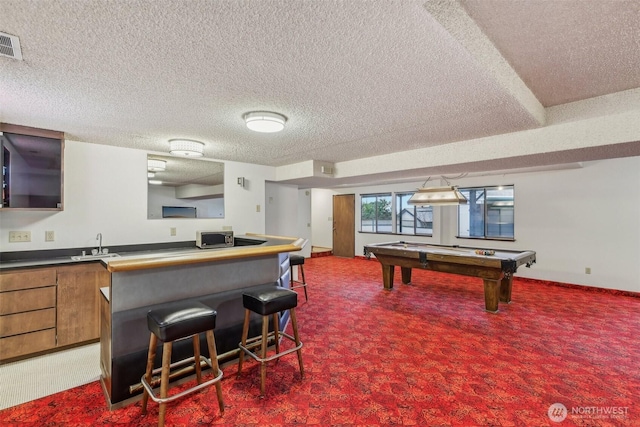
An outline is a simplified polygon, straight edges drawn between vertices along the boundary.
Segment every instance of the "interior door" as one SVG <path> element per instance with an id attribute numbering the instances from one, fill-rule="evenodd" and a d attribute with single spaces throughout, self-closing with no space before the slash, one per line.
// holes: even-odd
<path id="1" fill-rule="evenodd" d="M 355 255 L 355 194 L 347 195 L 333 195 L 333 256 L 353 258 Z"/>

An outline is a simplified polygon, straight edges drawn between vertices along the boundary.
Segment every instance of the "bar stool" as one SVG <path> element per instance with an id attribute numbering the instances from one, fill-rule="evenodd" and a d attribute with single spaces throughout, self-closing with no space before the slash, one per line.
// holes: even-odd
<path id="1" fill-rule="evenodd" d="M 291 289 L 294 289 L 304 287 L 305 301 L 308 301 L 307 288 L 304 272 L 304 264 L 305 260 L 304 256 L 291 254 L 289 258 L 290 258 L 290 269 L 291 285 Z M 293 266 L 298 266 L 299 272 L 302 278 L 302 281 L 293 281 L 293 274 L 292 270 Z M 294 283 L 301 283 L 298 285 L 294 285 Z"/>
<path id="2" fill-rule="evenodd" d="M 267 288 L 261 288 L 243 293 L 243 305 L 245 309 L 245 315 L 242 334 L 242 340 L 239 345 L 240 351 L 237 374 L 240 378 L 245 353 L 261 363 L 261 376 L 260 397 L 264 397 L 266 374 L 266 363 L 296 351 L 302 379 L 304 375 L 301 349 L 302 345 L 299 338 L 295 310 L 297 303 L 297 292 L 278 286 L 272 286 Z M 249 327 L 251 312 L 262 315 L 262 335 L 248 340 L 247 338 Z M 279 312 L 289 309 L 293 331 L 293 337 L 283 331 L 279 331 Z M 280 336 L 287 338 L 295 343 L 295 347 L 280 352 Z M 275 339 L 275 353 L 267 358 L 267 345 L 270 338 Z M 269 318 L 272 314 L 273 318 L 273 332 L 269 334 Z M 261 352 L 259 357 L 251 348 L 261 347 Z"/>
<path id="3" fill-rule="evenodd" d="M 166 403 L 177 399 L 215 383 L 220 411 L 224 413 L 224 406 L 220 381 L 223 375 L 218 364 L 213 330 L 215 326 L 217 311 L 199 302 L 178 302 L 163 308 L 150 310 L 147 314 L 148 327 L 151 332 L 146 370 L 145 375 L 140 379 L 144 389 L 142 404 L 142 413 L 146 414 L 148 397 L 159 403 L 159 427 L 164 426 Z M 197 385 L 172 396 L 168 396 L 170 374 L 173 368 L 189 364 L 195 362 Z M 194 356 L 171 364 L 172 345 L 174 341 L 191 336 L 192 335 Z M 201 377 L 201 361 L 205 362 L 212 370 L 214 378 L 203 383 Z M 200 354 L 200 340 L 198 335 L 204 331 L 206 337 L 210 358 L 208 359 Z M 163 342 L 161 368 L 153 369 L 158 339 Z M 159 397 L 153 392 L 151 384 L 153 375 L 161 372 Z"/>

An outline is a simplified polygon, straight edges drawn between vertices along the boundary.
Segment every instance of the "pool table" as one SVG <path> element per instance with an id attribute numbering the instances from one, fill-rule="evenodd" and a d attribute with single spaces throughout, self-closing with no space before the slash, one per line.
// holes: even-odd
<path id="1" fill-rule="evenodd" d="M 403 283 L 407 284 L 411 282 L 412 268 L 417 268 L 482 278 L 484 282 L 485 306 L 486 311 L 494 313 L 498 311 L 498 302 L 510 303 L 511 299 L 512 278 L 518 267 L 522 265 L 529 267 L 536 262 L 536 253 L 532 251 L 498 250 L 457 246 L 438 245 L 401 241 L 367 245 L 364 248 L 365 256 L 369 257 L 373 254 L 382 265 L 383 283 L 385 289 L 393 289 L 394 266 L 400 266 Z"/>

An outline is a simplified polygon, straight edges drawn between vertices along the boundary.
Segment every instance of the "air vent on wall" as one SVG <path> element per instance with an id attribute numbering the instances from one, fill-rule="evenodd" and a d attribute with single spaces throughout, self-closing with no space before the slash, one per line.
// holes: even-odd
<path id="1" fill-rule="evenodd" d="M 19 60 L 23 60 L 19 41 L 19 37 L 0 32 L 0 56 L 3 56 Z"/>
<path id="2" fill-rule="evenodd" d="M 329 175 L 333 174 L 333 167 L 325 166 L 321 166 L 321 171 L 323 174 L 327 174 Z"/>

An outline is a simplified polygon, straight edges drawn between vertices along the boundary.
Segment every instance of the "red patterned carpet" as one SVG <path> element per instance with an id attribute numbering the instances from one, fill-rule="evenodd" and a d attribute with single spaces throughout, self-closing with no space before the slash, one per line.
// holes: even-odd
<path id="1" fill-rule="evenodd" d="M 382 289 L 380 264 L 373 260 L 328 257 L 306 259 L 305 267 L 310 302 L 301 298 L 298 313 L 306 375 L 301 380 L 295 355 L 287 356 L 267 369 L 267 397 L 259 399 L 259 371 L 255 362 L 247 362 L 242 379 L 236 379 L 234 366 L 225 367 L 222 386 L 227 411 L 220 417 L 212 387 L 168 406 L 167 425 L 180 426 L 209 425 L 248 426 L 329 425 L 508 426 L 640 426 L 640 298 L 554 286 L 530 280 L 514 280 L 512 305 L 501 304 L 499 314 L 485 313 L 481 279 L 414 270 L 412 285 L 402 285 L 398 276 L 391 292 Z M 148 416 L 140 416 L 140 402 L 109 412 L 97 382 L 1 411 L 1 426 L 152 426 L 157 425 L 157 405 L 151 402 Z M 569 413 L 564 421 L 554 423 L 548 415 L 551 404 L 562 403 Z M 10 385 L 1 384 L 2 393 L 10 392 Z"/>

